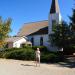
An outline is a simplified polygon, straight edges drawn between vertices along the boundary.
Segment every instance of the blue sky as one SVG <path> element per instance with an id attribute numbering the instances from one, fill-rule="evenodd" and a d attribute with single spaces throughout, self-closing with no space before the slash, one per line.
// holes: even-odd
<path id="1" fill-rule="evenodd" d="M 11 35 L 16 35 L 19 30 L 24 24 L 24 23 L 31 22 L 39 21 L 46 20 L 48 19 L 48 15 L 50 10 L 51 2 L 51 0 L 0 0 L 0 16 L 2 16 L 4 20 L 5 19 L 9 17 L 13 18 L 12 19 L 12 23 L 11 27 L 12 31 L 10 34 Z M 59 0 L 60 11 L 63 19 L 64 19 L 64 20 L 69 22 L 68 15 L 69 17 L 72 13 L 72 9 L 74 6 L 74 0 Z"/>

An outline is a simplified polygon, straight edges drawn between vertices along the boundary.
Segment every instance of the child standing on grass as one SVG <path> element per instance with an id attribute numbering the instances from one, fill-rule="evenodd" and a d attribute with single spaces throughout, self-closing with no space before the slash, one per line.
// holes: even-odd
<path id="1" fill-rule="evenodd" d="M 36 66 L 39 64 L 40 67 L 40 50 L 41 49 L 37 48 L 36 53 Z"/>

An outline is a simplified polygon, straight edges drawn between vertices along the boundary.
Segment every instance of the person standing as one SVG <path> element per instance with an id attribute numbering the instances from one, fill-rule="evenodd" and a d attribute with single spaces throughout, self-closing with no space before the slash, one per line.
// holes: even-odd
<path id="1" fill-rule="evenodd" d="M 40 67 L 40 50 L 41 49 L 37 48 L 36 53 L 36 66 L 39 64 Z"/>

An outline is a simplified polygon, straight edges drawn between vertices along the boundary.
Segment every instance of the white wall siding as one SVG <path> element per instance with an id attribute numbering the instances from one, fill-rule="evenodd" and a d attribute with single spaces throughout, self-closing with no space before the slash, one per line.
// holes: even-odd
<path id="1" fill-rule="evenodd" d="M 26 39 L 23 38 L 13 43 L 13 47 L 20 48 L 22 43 L 26 43 Z"/>
<path id="2" fill-rule="evenodd" d="M 44 46 L 48 46 L 48 34 L 44 34 L 46 35 L 40 35 L 28 36 L 29 40 L 33 37 L 34 39 L 34 46 L 40 46 L 40 38 L 43 37 L 43 44 Z"/>
<path id="3" fill-rule="evenodd" d="M 40 46 L 40 37 L 42 36 L 38 35 L 40 36 L 36 36 L 32 37 L 34 38 L 34 45 L 36 46 Z"/>

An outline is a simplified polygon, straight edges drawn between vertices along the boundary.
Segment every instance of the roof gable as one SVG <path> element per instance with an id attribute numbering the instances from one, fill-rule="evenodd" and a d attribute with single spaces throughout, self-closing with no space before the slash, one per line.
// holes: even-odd
<path id="1" fill-rule="evenodd" d="M 36 22 L 24 24 L 24 26 L 22 27 L 17 35 L 18 36 L 27 36 L 32 34 L 40 30 L 41 29 L 46 28 L 44 27 L 48 27 L 48 21 L 39 21 L 41 22 Z M 43 32 L 42 33 L 43 35 Z"/>

